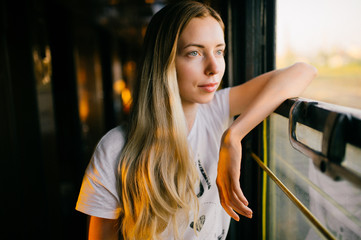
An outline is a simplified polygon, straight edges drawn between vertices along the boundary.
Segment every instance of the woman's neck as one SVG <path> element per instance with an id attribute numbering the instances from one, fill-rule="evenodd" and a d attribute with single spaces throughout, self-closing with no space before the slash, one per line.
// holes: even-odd
<path id="1" fill-rule="evenodd" d="M 196 117 L 198 106 L 199 105 L 195 103 L 191 104 L 188 104 L 182 103 L 182 105 L 184 113 L 185 116 L 188 129 L 188 135 L 191 130 L 193 126 Z"/>

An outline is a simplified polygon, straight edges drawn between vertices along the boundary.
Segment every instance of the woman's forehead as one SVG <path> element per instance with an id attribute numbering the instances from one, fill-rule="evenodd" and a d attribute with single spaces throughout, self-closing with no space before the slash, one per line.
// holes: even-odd
<path id="1" fill-rule="evenodd" d="M 217 44 L 224 43 L 224 33 L 222 28 L 219 22 L 214 18 L 209 16 L 207 17 L 197 18 L 193 18 L 187 25 L 183 30 L 179 38 L 178 43 L 179 47 L 184 47 L 190 43 L 195 44 L 207 44 L 205 43 L 211 44 L 215 43 Z"/>

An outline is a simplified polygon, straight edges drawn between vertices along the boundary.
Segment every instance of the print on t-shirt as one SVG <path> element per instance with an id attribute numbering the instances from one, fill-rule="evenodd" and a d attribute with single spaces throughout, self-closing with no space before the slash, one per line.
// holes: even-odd
<path id="1" fill-rule="evenodd" d="M 198 157 L 198 167 L 202 175 L 209 191 L 210 187 L 211 189 L 211 185 L 210 180 L 208 175 L 202 166 L 200 159 Z M 198 194 L 197 195 L 198 199 L 199 198 L 203 195 L 204 191 L 204 187 L 201 179 L 200 182 L 200 190 Z"/>
<path id="2" fill-rule="evenodd" d="M 222 234 L 218 236 L 218 240 L 224 239 L 223 238 L 225 234 L 225 230 L 223 228 L 222 230 Z"/>
<path id="3" fill-rule="evenodd" d="M 211 185 L 209 177 L 202 165 L 199 156 L 198 158 L 198 167 L 200 171 L 202 176 L 203 176 L 204 180 L 202 181 L 202 179 L 200 181 L 200 189 L 198 194 L 197 195 L 198 199 L 199 198 L 204 194 L 204 187 L 202 182 L 203 182 L 205 181 L 205 182 L 207 186 L 207 190 L 211 189 Z M 200 232 L 205 222 L 207 216 L 203 215 L 197 220 L 196 229 L 199 233 Z M 190 227 L 193 228 L 194 228 L 194 222 L 191 222 Z"/>
<path id="4" fill-rule="evenodd" d="M 199 233 L 200 232 L 203 226 L 206 219 L 206 216 L 204 215 L 202 215 L 198 220 L 197 222 L 196 229 Z M 193 228 L 194 228 L 194 222 L 191 222 L 190 227 Z"/>

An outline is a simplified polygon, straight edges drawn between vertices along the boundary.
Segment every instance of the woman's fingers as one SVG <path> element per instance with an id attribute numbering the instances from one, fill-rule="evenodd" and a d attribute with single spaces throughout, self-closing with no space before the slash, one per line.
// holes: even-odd
<path id="1" fill-rule="evenodd" d="M 225 199 L 223 193 L 220 187 L 218 188 L 219 192 L 220 201 L 222 206 L 229 216 L 233 218 L 234 220 L 239 221 L 239 216 L 233 211 L 232 207 L 228 206 L 230 205 L 226 203 L 228 201 L 226 200 Z"/>
<path id="2" fill-rule="evenodd" d="M 231 180 L 226 178 L 227 179 L 220 180 L 220 178 L 217 178 L 217 184 L 219 192 L 220 200 L 222 206 L 225 210 L 231 217 L 237 221 L 239 221 L 239 218 L 236 212 L 246 217 L 251 218 L 253 213 L 251 209 L 248 206 L 248 202 L 246 198 L 244 196 L 240 188 L 238 182 L 238 186 L 233 184 L 231 184 Z"/>
<path id="3" fill-rule="evenodd" d="M 249 204 L 242 191 L 240 187 L 239 181 L 236 186 L 233 188 L 232 189 L 232 197 L 233 197 L 230 202 L 233 204 L 233 209 L 234 209 L 239 213 L 247 217 L 252 217 L 252 210 L 248 207 L 248 203 Z"/>
<path id="4" fill-rule="evenodd" d="M 241 189 L 239 180 L 237 179 L 233 179 L 232 189 L 236 196 L 244 205 L 248 206 L 248 201 L 245 197 Z"/>

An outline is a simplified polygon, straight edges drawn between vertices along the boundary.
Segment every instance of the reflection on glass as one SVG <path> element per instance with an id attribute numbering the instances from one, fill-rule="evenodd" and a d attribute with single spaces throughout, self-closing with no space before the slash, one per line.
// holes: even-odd
<path id="1" fill-rule="evenodd" d="M 131 84 L 135 82 L 136 68 L 136 63 L 133 61 L 127 61 L 123 64 L 116 55 L 113 58 L 112 70 L 113 68 L 113 84 L 114 104 L 115 112 L 119 115 L 128 115 L 129 113 L 132 101 L 131 90 Z M 118 122 L 124 121 L 124 119 L 119 119 Z"/>
<path id="2" fill-rule="evenodd" d="M 51 80 L 52 76 L 51 59 L 51 54 L 49 46 L 34 46 L 32 51 L 34 68 L 34 73 L 36 81 L 37 99 L 39 114 L 40 127 L 43 134 L 53 134 L 55 130 L 54 112 L 52 90 L 52 84 Z"/>
<path id="3" fill-rule="evenodd" d="M 89 134 L 96 139 L 97 139 L 102 135 L 103 131 L 102 127 L 104 122 L 103 90 L 100 61 L 98 53 L 96 48 L 94 48 L 94 42 L 89 42 L 88 44 L 78 45 L 75 51 L 77 81 L 79 116 L 81 121 L 82 131 L 86 140 Z"/>
<path id="4" fill-rule="evenodd" d="M 325 175 L 315 168 L 313 161 L 292 148 L 289 143 L 288 132 L 288 119 L 276 114 L 272 114 L 270 122 L 270 168 L 276 175 L 294 194 L 337 239 L 361 239 L 361 189 L 357 188 L 350 183 L 344 180 L 336 181 Z M 269 224 L 268 235 L 273 236 L 271 239 L 322 239 L 317 231 L 303 218 L 298 217 L 299 212 L 286 197 L 279 197 L 278 188 L 273 186 L 271 182 L 268 189 L 269 197 L 269 203 L 268 207 L 269 219 Z M 320 145 L 320 141 L 322 134 L 304 126 L 297 126 L 298 130 L 302 130 L 297 133 L 301 141 L 316 148 Z M 360 149 L 348 150 L 344 163 L 360 165 L 356 163 L 359 158 Z M 286 238 L 279 238 L 284 235 Z"/>
<path id="5" fill-rule="evenodd" d="M 114 80 L 113 87 L 115 94 L 121 97 L 122 106 L 123 112 L 128 113 L 129 113 L 132 100 L 131 93 L 129 89 L 126 85 L 125 81 L 123 79 L 119 79 L 115 81 Z"/>
<path id="6" fill-rule="evenodd" d="M 303 97 L 309 98 L 350 107 L 361 108 L 361 30 L 361 23 L 359 14 L 361 7 L 361 1 L 357 0 L 347 0 L 343 1 L 333 0 L 319 0 L 315 1 L 309 0 L 300 1 L 294 0 L 277 0 L 277 50 L 276 57 L 277 67 L 284 67 L 291 64 L 296 61 L 305 61 L 317 67 L 319 74 L 308 89 L 304 93 Z"/>
<path id="7" fill-rule="evenodd" d="M 347 144 L 346 146 L 345 159 L 342 164 L 344 166 L 350 169 L 351 169 L 358 174 L 361 175 L 361 164 L 360 159 L 361 153 L 361 149 L 354 146 L 350 144 Z"/>
<path id="8" fill-rule="evenodd" d="M 273 179 L 268 178 L 267 180 L 268 184 L 267 187 L 270 193 L 269 195 L 268 214 L 269 214 L 267 220 L 269 224 L 267 226 L 267 235 L 266 239 L 275 240 L 283 239 L 302 240 L 306 239 L 310 232 L 313 234 L 311 238 L 307 238 L 313 240 L 325 239 L 323 236 L 301 212 L 295 205 L 284 193 L 272 180 Z"/>

